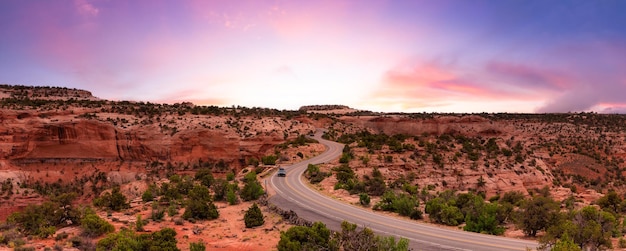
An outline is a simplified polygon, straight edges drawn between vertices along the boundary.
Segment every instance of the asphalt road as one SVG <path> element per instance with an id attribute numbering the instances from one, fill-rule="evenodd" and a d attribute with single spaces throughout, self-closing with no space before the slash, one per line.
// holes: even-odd
<path id="1" fill-rule="evenodd" d="M 537 242 L 480 234 L 458 230 L 453 230 L 417 222 L 406 218 L 378 214 L 366 209 L 330 198 L 315 191 L 304 183 L 301 177 L 309 164 L 317 164 L 331 161 L 339 157 L 342 153 L 343 145 L 338 143 L 321 139 L 322 132 L 318 130 L 314 138 L 327 147 L 327 151 L 313 158 L 285 167 L 287 173 L 286 177 L 278 177 L 274 174 L 270 180 L 270 184 L 277 193 L 269 199 L 278 206 L 295 211 L 299 216 L 311 221 L 322 221 L 330 228 L 336 230 L 340 230 L 340 223 L 345 220 L 358 225 L 368 227 L 378 234 L 388 235 L 407 238 L 410 242 L 410 247 L 414 250 L 465 250 L 488 251 L 527 250 L 527 247 L 536 250 Z"/>

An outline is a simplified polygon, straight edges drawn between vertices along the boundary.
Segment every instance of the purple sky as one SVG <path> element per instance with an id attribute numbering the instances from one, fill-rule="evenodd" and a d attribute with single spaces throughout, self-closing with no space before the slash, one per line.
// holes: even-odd
<path id="1" fill-rule="evenodd" d="M 0 0 L 0 84 L 62 86 L 89 90 L 99 98 L 173 103 L 187 100 L 201 105 L 264 107 L 290 109 L 312 104 L 342 104 L 375 111 L 416 112 L 566 112 L 589 111 L 626 113 L 626 14 L 626 0 L 577 1 L 513 0 L 403 1 L 309 1 L 111 0 L 66 0 L 46 1 Z"/>

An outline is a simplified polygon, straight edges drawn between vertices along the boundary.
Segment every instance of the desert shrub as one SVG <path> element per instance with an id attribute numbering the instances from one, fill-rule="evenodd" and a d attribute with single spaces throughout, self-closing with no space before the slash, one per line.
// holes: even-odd
<path id="1" fill-rule="evenodd" d="M 194 175 L 195 180 L 200 181 L 200 182 L 203 186 L 210 187 L 211 187 L 215 180 L 213 176 L 212 171 L 210 168 L 202 168 L 196 172 L 195 177 Z"/>
<path id="2" fill-rule="evenodd" d="M 34 251 L 36 250 L 35 247 L 31 246 L 18 246 L 20 247 L 16 247 L 15 246 L 14 251 Z"/>
<path id="3" fill-rule="evenodd" d="M 338 181 L 338 183 L 342 183 L 344 184 L 348 182 L 348 181 L 356 178 L 356 174 L 354 172 L 347 164 L 344 164 L 334 168 L 331 170 L 335 171 L 335 174 Z"/>
<path id="4" fill-rule="evenodd" d="M 263 156 L 261 162 L 265 165 L 275 165 L 278 158 L 276 155 L 269 155 L 267 156 Z"/>
<path id="5" fill-rule="evenodd" d="M 245 182 L 246 182 L 242 190 L 241 189 L 240 197 L 245 201 L 249 201 L 258 199 L 259 197 L 265 193 L 262 186 L 261 185 L 258 181 L 256 177 L 256 173 L 255 172 L 251 172 L 247 174 L 246 174 L 244 178 Z"/>
<path id="6" fill-rule="evenodd" d="M 314 250 L 325 250 L 329 249 L 329 242 L 331 235 L 331 231 L 326 226 L 326 225 L 320 222 L 315 222 L 311 227 L 301 226 L 295 226 L 290 228 L 285 232 L 281 232 L 281 236 L 277 248 L 279 251 Z"/>
<path id="7" fill-rule="evenodd" d="M 244 216 L 244 220 L 246 228 L 250 228 L 263 225 L 264 223 L 264 218 L 262 213 L 260 209 L 255 202 L 253 204 L 246 212 Z"/>
<path id="8" fill-rule="evenodd" d="M 625 239 L 622 237 L 621 236 L 618 240 L 618 247 L 621 248 L 626 248 L 626 239 Z"/>
<path id="9" fill-rule="evenodd" d="M 201 242 L 191 242 L 190 245 L 190 251 L 205 251 L 206 249 L 205 244 Z"/>
<path id="10" fill-rule="evenodd" d="M 329 173 L 323 172 L 320 171 L 319 166 L 313 164 L 309 164 L 306 171 L 305 172 L 305 177 L 307 177 L 311 183 L 316 184 L 320 182 L 330 175 Z"/>
<path id="11" fill-rule="evenodd" d="M 60 205 L 58 203 L 50 202 L 45 202 L 40 205 L 30 205 L 20 212 L 13 213 L 8 217 L 7 222 L 16 224 L 18 229 L 22 232 L 28 235 L 36 235 L 40 237 L 45 238 L 53 234 L 56 229 L 55 227 L 64 223 L 63 211 L 59 209 Z"/>
<path id="12" fill-rule="evenodd" d="M 465 219 L 466 224 L 463 229 L 466 231 L 481 233 L 485 233 L 495 235 L 499 235 L 504 234 L 505 228 L 501 226 L 501 223 L 498 219 L 499 209 L 500 205 L 497 203 L 484 203 L 484 202 L 476 206 L 474 213 L 467 213 Z"/>
<path id="13" fill-rule="evenodd" d="M 369 206 L 370 204 L 370 197 L 369 195 L 365 193 L 361 193 L 359 196 L 359 201 L 361 205 L 365 206 Z"/>
<path id="14" fill-rule="evenodd" d="M 145 222 L 143 220 L 140 214 L 139 213 L 136 217 L 136 221 L 135 228 L 136 231 L 140 232 L 144 231 Z"/>
<path id="15" fill-rule="evenodd" d="M 443 198 L 439 197 L 438 198 L 434 198 L 426 202 L 425 212 L 429 214 L 430 220 L 437 223 L 452 226 L 456 226 L 462 223 L 464 219 L 463 215 L 460 209 L 457 206 L 449 205 Z"/>
<path id="16" fill-rule="evenodd" d="M 167 211 L 169 216 L 172 217 L 177 215 L 178 213 L 178 209 L 177 205 L 173 204 L 172 204 L 168 206 Z"/>
<path id="17" fill-rule="evenodd" d="M 81 226 L 83 230 L 83 235 L 90 237 L 97 237 L 102 235 L 106 233 L 112 232 L 115 230 L 114 226 L 109 223 L 105 220 L 101 218 L 90 209 L 86 209 L 83 218 L 81 218 Z"/>
<path id="18" fill-rule="evenodd" d="M 509 191 L 511 192 L 507 192 L 500 198 L 500 202 L 504 202 L 509 203 L 513 205 L 519 206 L 522 201 L 524 200 L 525 196 L 524 194 L 518 191 Z"/>
<path id="19" fill-rule="evenodd" d="M 98 198 L 95 199 L 93 203 L 95 207 L 101 207 L 110 209 L 114 211 L 119 211 L 123 209 L 129 208 L 129 204 L 126 197 L 120 192 L 120 188 L 117 186 L 112 189 L 111 193 L 106 192 Z"/>
<path id="20" fill-rule="evenodd" d="M 69 234 L 65 232 L 60 232 L 62 233 L 58 233 L 55 237 L 56 242 L 57 241 L 62 240 L 68 238 Z"/>
<path id="21" fill-rule="evenodd" d="M 176 218 L 173 219 L 173 220 L 176 226 L 177 225 L 182 225 L 184 224 L 184 220 L 181 218 L 176 217 Z"/>
<path id="22" fill-rule="evenodd" d="M 145 202 L 149 202 L 153 200 L 154 198 L 153 191 L 152 193 L 151 189 L 147 189 L 142 195 L 142 201 Z"/>
<path id="23" fill-rule="evenodd" d="M 204 186 L 200 185 L 194 185 L 192 189 L 190 190 L 188 194 L 188 198 L 192 200 L 207 201 L 208 201 L 212 200 L 210 192 L 208 188 Z"/>
<path id="24" fill-rule="evenodd" d="M 528 236 L 536 236 L 537 232 L 547 228 L 553 223 L 551 222 L 559 212 L 559 204 L 551 198 L 542 196 L 535 196 L 521 206 L 517 214 L 517 226 Z"/>
<path id="25" fill-rule="evenodd" d="M 166 201 L 177 200 L 182 199 L 183 195 L 183 194 L 180 193 L 180 190 L 184 190 L 184 185 L 180 187 L 182 189 L 179 189 L 179 185 L 175 183 L 163 183 L 161 186 L 161 200 Z"/>
<path id="26" fill-rule="evenodd" d="M 7 245 L 12 242 L 14 242 L 22 238 L 22 236 L 19 232 L 14 229 L 12 229 L 5 232 L 2 232 L 0 235 L 0 244 L 3 245 Z"/>
<path id="27" fill-rule="evenodd" d="M 384 194 L 387 189 L 387 187 L 381 172 L 376 168 L 374 168 L 372 172 L 372 177 L 367 179 L 366 178 L 365 185 L 369 194 L 375 196 L 380 196 Z"/>
<path id="28" fill-rule="evenodd" d="M 392 191 L 388 191 L 383 194 L 380 201 L 374 205 L 374 210 L 379 210 L 395 212 L 401 214 L 399 215 L 408 216 L 413 219 L 420 219 L 422 216 L 422 212 L 418 209 L 419 201 L 413 196 L 407 194 L 403 194 L 397 195 Z"/>
<path id="29" fill-rule="evenodd" d="M 225 198 L 229 184 L 226 180 L 222 179 L 218 179 L 213 182 L 212 188 L 213 192 L 213 199 L 216 201 L 221 201 L 225 200 Z"/>
<path id="30" fill-rule="evenodd" d="M 253 158 L 248 159 L 248 164 L 254 166 L 254 167 L 258 166 L 260 162 L 259 161 L 258 159 L 253 157 Z"/>
<path id="31" fill-rule="evenodd" d="M 156 222 L 163 220 L 163 219 L 165 215 L 165 210 L 162 208 L 157 206 L 157 207 L 152 209 L 150 218 L 154 221 L 158 221 Z"/>
<path id="32" fill-rule="evenodd" d="M 191 218 L 204 220 L 206 219 L 210 220 L 219 218 L 219 213 L 216 206 L 210 201 L 187 200 L 187 204 L 184 212 L 182 216 L 183 219 L 189 219 Z"/>
<path id="33" fill-rule="evenodd" d="M 79 250 L 84 251 L 95 251 L 96 247 L 92 240 L 93 239 L 83 237 L 75 236 L 74 236 L 69 239 L 69 244 L 70 242 L 71 246 Z M 63 248 L 59 246 L 59 249 L 55 246 L 56 251 L 57 250 L 63 250 Z"/>
<path id="34" fill-rule="evenodd" d="M 403 238 L 396 242 L 395 237 L 386 237 L 376 236 L 370 228 L 364 228 L 359 231 L 356 225 L 344 221 L 341 225 L 341 231 L 334 234 L 322 223 L 316 221 L 311 227 L 299 226 L 295 226 L 282 233 L 277 248 L 280 251 L 311 250 L 377 250 L 404 251 L 408 250 L 408 240 Z"/>
<path id="35" fill-rule="evenodd" d="M 231 205 L 235 205 L 239 203 L 239 200 L 235 191 L 231 188 L 230 187 L 227 191 L 226 195 L 226 199 L 230 206 Z"/>
<path id="36" fill-rule="evenodd" d="M 168 227 L 151 234 L 144 234 L 138 235 L 131 231 L 127 230 L 123 230 L 117 233 L 111 233 L 97 243 L 96 248 L 98 250 L 156 250 L 175 251 L 179 251 L 176 245 L 177 243 L 175 236 L 176 236 L 176 231 Z"/>
<path id="37" fill-rule="evenodd" d="M 235 177 L 235 176 L 234 172 L 230 171 L 232 172 L 228 172 L 226 175 L 226 180 L 229 181 L 233 181 Z"/>

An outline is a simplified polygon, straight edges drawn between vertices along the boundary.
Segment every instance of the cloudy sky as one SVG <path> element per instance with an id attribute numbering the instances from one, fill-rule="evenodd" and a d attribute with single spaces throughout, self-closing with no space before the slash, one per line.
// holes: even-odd
<path id="1" fill-rule="evenodd" d="M 248 1 L 178 0 L 66 0 L 44 1 L 2 0 L 0 6 L 0 84 L 59 86 L 89 90 L 99 98 L 170 103 L 188 101 L 201 105 L 264 107 L 290 109 L 312 104 L 342 104 L 374 111 L 419 112 L 568 112 L 572 111 L 626 112 L 626 0 L 573 1 L 518 0 L 462 0 L 300 1 L 252 0 Z"/>

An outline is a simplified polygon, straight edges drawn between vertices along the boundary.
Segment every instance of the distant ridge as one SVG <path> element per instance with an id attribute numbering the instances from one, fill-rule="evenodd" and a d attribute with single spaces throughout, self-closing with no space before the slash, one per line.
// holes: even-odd
<path id="1" fill-rule="evenodd" d="M 301 106 L 299 109 L 299 111 L 319 111 L 338 110 L 348 109 L 352 110 L 353 109 L 349 107 L 344 105 L 308 105 L 306 106 Z"/>
<path id="2" fill-rule="evenodd" d="M 86 99 L 91 100 L 96 100 L 97 98 L 93 96 L 90 91 L 72 88 L 45 86 L 34 86 L 14 85 L 0 84 L 0 98 L 9 98 L 22 99 L 26 98 L 31 99 L 54 100 L 66 100 L 72 98 L 82 100 Z"/>

